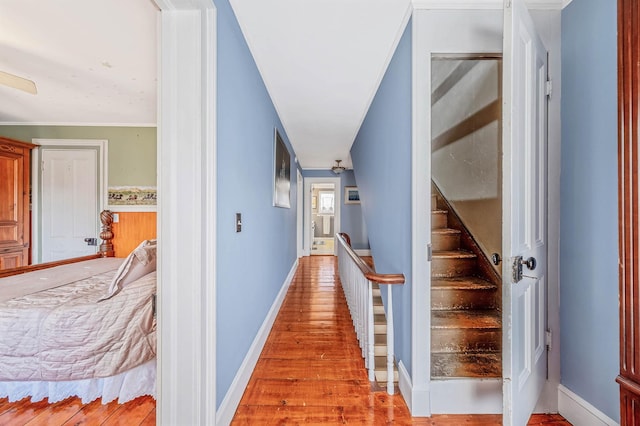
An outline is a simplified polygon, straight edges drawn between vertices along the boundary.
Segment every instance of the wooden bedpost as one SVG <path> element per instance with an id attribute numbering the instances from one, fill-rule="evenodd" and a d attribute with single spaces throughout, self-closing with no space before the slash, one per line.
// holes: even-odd
<path id="1" fill-rule="evenodd" d="M 100 218 L 102 226 L 100 237 L 103 241 L 100 247 L 99 253 L 101 257 L 114 257 L 115 254 L 112 242 L 114 235 L 112 231 L 113 213 L 109 210 L 103 210 L 100 214 Z"/>

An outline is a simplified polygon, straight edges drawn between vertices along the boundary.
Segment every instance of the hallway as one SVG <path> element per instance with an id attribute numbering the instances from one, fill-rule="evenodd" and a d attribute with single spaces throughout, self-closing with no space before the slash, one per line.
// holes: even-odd
<path id="1" fill-rule="evenodd" d="M 337 272 L 337 258 L 333 256 L 314 256 L 301 258 L 295 275 L 231 425 L 293 425 L 297 424 L 412 425 L 501 425 L 501 415 L 478 416 L 435 416 L 431 418 L 412 418 L 403 399 L 398 393 L 392 397 L 383 391 L 373 392 L 369 383 Z M 534 415 L 528 425 L 569 425 L 560 415 Z"/>

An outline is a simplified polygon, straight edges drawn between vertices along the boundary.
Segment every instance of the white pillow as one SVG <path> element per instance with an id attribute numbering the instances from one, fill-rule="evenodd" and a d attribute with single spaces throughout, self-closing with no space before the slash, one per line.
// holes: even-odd
<path id="1" fill-rule="evenodd" d="M 99 301 L 106 300 L 119 292 L 123 287 L 147 274 L 156 270 L 156 256 L 157 240 L 145 240 L 129 254 L 120 266 L 112 280 L 106 295 L 102 297 Z"/>

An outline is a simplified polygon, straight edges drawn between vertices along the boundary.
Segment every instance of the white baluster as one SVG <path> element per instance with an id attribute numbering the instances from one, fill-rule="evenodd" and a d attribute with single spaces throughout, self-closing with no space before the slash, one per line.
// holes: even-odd
<path id="1" fill-rule="evenodd" d="M 391 395 L 394 394 L 394 350 L 393 352 L 394 344 L 394 331 L 393 310 L 392 289 L 392 285 L 387 285 L 387 324 L 387 393 Z"/>

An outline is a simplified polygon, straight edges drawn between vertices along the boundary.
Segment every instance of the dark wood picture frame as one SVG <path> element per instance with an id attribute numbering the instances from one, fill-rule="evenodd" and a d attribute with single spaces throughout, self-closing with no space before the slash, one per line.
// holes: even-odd
<path id="1" fill-rule="evenodd" d="M 273 206 L 285 208 L 290 208 L 290 189 L 291 161 L 290 154 L 277 128 L 274 128 L 274 151 L 273 188 Z"/>

